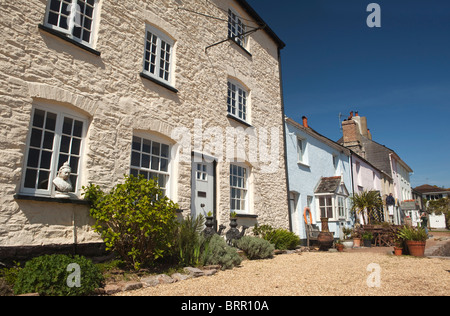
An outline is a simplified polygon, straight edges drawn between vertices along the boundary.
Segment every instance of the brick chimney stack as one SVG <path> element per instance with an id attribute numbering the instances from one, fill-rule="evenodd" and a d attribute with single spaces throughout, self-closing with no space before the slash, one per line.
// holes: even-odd
<path id="1" fill-rule="evenodd" d="M 343 146 L 347 147 L 355 152 L 360 155 L 364 157 L 362 147 L 362 143 L 361 122 L 361 118 L 357 112 L 357 116 L 353 116 L 353 112 L 351 112 L 349 119 L 342 123 L 343 133 Z M 367 128 L 366 130 L 366 136 L 367 134 Z M 362 120 L 365 121 L 367 120 Z"/>

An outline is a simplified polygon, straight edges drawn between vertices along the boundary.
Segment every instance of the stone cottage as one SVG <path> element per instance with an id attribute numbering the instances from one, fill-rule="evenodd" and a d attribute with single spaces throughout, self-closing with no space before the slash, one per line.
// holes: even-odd
<path id="1" fill-rule="evenodd" d="M 218 223 L 228 225 L 230 211 L 237 212 L 240 224 L 250 226 L 257 222 L 283 228 L 289 228 L 289 217 L 284 149 L 284 116 L 281 88 L 280 51 L 285 45 L 245 0 L 174 1 L 40 0 L 7 2 L 1 3 L 0 92 L 1 123 L 0 180 L 0 259 L 50 251 L 96 252 L 101 246 L 101 239 L 92 231 L 87 204 L 82 199 L 82 187 L 92 183 L 100 185 L 105 190 L 122 181 L 125 174 L 142 175 L 148 178 L 156 178 L 167 196 L 179 204 L 184 216 L 213 213 Z M 59 195 L 53 182 L 64 163 L 71 168 L 67 178 L 72 184 L 67 196 Z"/>

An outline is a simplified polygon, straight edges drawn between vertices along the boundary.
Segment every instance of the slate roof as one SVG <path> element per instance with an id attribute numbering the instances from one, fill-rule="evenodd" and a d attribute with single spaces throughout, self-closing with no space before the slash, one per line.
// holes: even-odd
<path id="1" fill-rule="evenodd" d="M 413 189 L 421 193 L 433 193 L 446 192 L 450 192 L 450 189 L 440 188 L 435 186 L 429 185 L 424 185 L 420 186 Z"/>
<path id="2" fill-rule="evenodd" d="M 339 187 L 341 183 L 341 177 L 330 177 L 328 178 L 322 178 L 315 192 L 316 194 L 323 193 L 335 193 Z"/>

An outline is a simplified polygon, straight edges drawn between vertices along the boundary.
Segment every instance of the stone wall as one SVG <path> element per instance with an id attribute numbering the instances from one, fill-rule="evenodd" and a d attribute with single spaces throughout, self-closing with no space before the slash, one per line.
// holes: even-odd
<path id="1" fill-rule="evenodd" d="M 265 31 L 258 31 L 250 36 L 247 51 L 229 41 L 205 51 L 205 47 L 225 39 L 227 35 L 227 7 L 232 6 L 246 19 L 252 19 L 235 1 L 183 1 L 183 8 L 218 17 L 226 21 L 216 20 L 181 9 L 178 1 L 159 0 L 151 1 L 132 0 L 119 2 L 101 1 L 100 14 L 94 47 L 102 55 L 98 56 L 37 27 L 43 23 L 47 1 L 41 0 L 1 2 L 0 67 L 0 162 L 0 246 L 25 246 L 78 243 L 94 243 L 100 240 L 90 227 L 87 205 L 63 204 L 53 201 L 34 201 L 15 199 L 14 195 L 19 194 L 24 170 L 24 158 L 30 125 L 32 106 L 38 102 L 69 109 L 86 117 L 89 122 L 81 171 L 81 184 L 96 183 L 107 189 L 119 182 L 129 173 L 132 137 L 136 131 L 156 134 L 175 144 L 172 134 L 178 127 L 185 127 L 194 135 L 194 120 L 202 120 L 203 127 L 236 127 L 241 125 L 227 117 L 227 79 L 232 78 L 243 82 L 250 90 L 252 130 L 276 128 L 278 132 L 279 149 L 274 173 L 263 172 L 264 164 L 251 162 L 251 202 L 250 213 L 258 215 L 258 222 L 284 228 L 289 228 L 284 155 L 282 99 L 280 92 L 280 76 L 277 44 Z M 141 77 L 146 23 L 158 27 L 175 40 L 174 83 L 177 93 Z M 188 215 L 191 203 L 191 164 L 175 157 L 173 172 L 176 179 L 172 184 L 171 196 Z M 219 223 L 227 224 L 230 206 L 229 163 L 221 160 L 218 165 L 217 207 Z"/>

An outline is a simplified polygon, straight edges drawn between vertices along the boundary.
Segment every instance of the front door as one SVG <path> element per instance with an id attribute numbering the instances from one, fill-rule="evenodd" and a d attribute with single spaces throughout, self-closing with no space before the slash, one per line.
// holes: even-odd
<path id="1" fill-rule="evenodd" d="M 215 192 L 214 187 L 214 173 L 215 164 L 212 162 L 207 162 L 204 160 L 201 162 L 196 162 L 195 159 L 192 163 L 192 217 L 195 218 L 200 215 L 206 216 L 210 212 L 214 217 L 214 205 L 215 201 L 214 196 Z"/>

